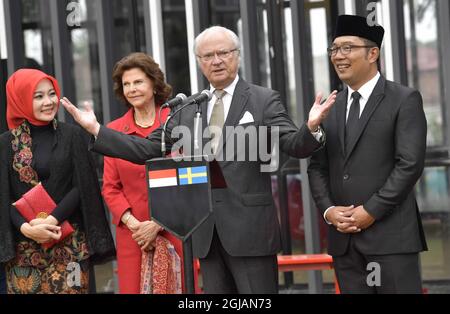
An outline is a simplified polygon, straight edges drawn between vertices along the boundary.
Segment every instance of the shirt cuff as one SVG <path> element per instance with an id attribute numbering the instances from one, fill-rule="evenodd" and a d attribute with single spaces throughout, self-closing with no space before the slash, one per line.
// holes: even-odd
<path id="1" fill-rule="evenodd" d="M 326 215 L 328 212 L 330 210 L 336 207 L 334 206 L 329 207 L 325 212 L 324 211 L 323 217 L 325 221 L 328 225 L 332 225 L 332 223 L 327 220 Z"/>
<path id="2" fill-rule="evenodd" d="M 323 136 L 324 134 L 323 129 L 319 126 L 318 130 L 315 132 L 311 132 L 311 133 L 313 136 L 317 141 L 317 142 L 322 143 L 324 136 Z"/>

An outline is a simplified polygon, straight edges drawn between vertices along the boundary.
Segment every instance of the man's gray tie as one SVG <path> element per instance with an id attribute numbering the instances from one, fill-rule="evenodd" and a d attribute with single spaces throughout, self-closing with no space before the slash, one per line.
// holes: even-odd
<path id="1" fill-rule="evenodd" d="M 212 139 L 211 145 L 212 153 L 216 155 L 217 151 L 222 133 L 222 129 L 224 124 L 224 107 L 222 99 L 226 92 L 223 90 L 214 90 L 214 94 L 216 97 L 216 102 L 215 102 L 209 124 L 211 137 Z"/>
<path id="2" fill-rule="evenodd" d="M 352 94 L 353 102 L 351 105 L 346 125 L 345 136 L 345 146 L 346 152 L 344 153 L 348 154 L 350 149 L 350 146 L 357 131 L 360 117 L 360 100 L 362 96 L 357 92 L 356 91 Z"/>

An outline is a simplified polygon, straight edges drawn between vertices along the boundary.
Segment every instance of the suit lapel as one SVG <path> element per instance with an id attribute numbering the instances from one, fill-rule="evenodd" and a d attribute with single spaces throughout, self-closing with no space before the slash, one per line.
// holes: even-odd
<path id="1" fill-rule="evenodd" d="M 385 85 L 386 81 L 382 76 L 379 80 L 366 105 L 359 121 L 359 125 L 356 136 L 353 137 L 353 141 L 349 147 L 351 147 L 347 153 L 345 162 L 347 162 L 351 154 L 355 148 L 367 125 L 371 117 L 380 104 L 384 97 Z M 345 125 L 343 129 L 345 130 Z"/>
<path id="2" fill-rule="evenodd" d="M 348 89 L 346 88 L 345 92 L 341 93 L 336 100 L 336 104 L 337 112 L 336 110 L 337 118 L 337 130 L 339 130 L 339 139 L 341 148 L 341 152 L 344 158 L 345 156 L 345 132 L 346 118 L 346 114 L 348 94 Z"/>

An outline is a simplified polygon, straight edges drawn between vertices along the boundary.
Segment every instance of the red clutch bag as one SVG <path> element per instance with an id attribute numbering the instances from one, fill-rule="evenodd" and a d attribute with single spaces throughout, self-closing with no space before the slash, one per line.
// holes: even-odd
<path id="1" fill-rule="evenodd" d="M 40 183 L 21 196 L 23 197 L 13 204 L 22 216 L 29 222 L 34 219 L 40 218 L 44 219 L 50 215 L 56 207 L 56 204 L 47 192 L 41 183 Z M 62 234 L 60 240 L 41 244 L 46 249 L 50 248 L 57 243 L 61 241 L 74 232 L 72 225 L 69 222 L 65 221 L 60 225 Z"/>

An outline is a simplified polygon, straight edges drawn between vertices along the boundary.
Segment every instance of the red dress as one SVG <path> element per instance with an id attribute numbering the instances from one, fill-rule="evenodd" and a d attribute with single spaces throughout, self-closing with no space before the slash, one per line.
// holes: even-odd
<path id="1" fill-rule="evenodd" d="M 120 293 L 131 294 L 138 294 L 140 289 L 141 255 L 141 249 L 133 239 L 131 231 L 122 223 L 120 219 L 127 209 L 131 208 L 131 213 L 140 221 L 145 221 L 149 219 L 147 185 L 144 165 L 136 165 L 124 160 L 108 157 L 105 156 L 102 194 L 108 207 L 112 214 L 113 222 L 116 226 L 117 261 L 118 267 L 119 287 Z M 147 129 L 141 128 L 135 124 L 133 116 L 133 109 L 131 109 L 123 116 L 107 125 L 110 128 L 126 134 L 137 136 L 144 138 L 160 126 L 159 121 L 157 117 L 153 126 Z M 182 258 L 182 242 L 165 231 L 159 234 L 171 241 L 180 257 Z M 170 111 L 168 109 L 162 111 L 161 117 L 161 121 L 165 121 Z"/>

